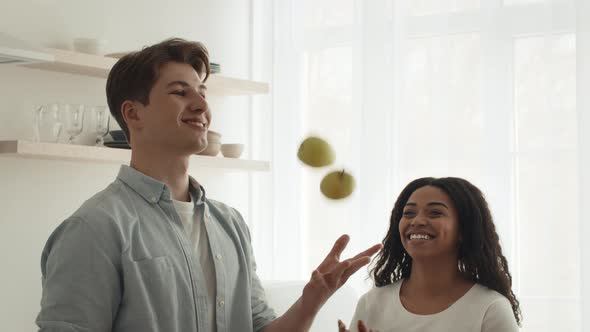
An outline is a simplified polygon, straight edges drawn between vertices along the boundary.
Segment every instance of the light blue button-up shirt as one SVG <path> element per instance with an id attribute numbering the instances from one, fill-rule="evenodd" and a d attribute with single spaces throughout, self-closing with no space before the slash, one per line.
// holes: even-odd
<path id="1" fill-rule="evenodd" d="M 173 332 L 210 331 L 207 320 L 207 294 L 203 272 L 171 199 L 170 192 L 166 185 L 127 166 L 122 166 L 117 179 L 104 190 L 87 201 L 55 230 L 48 240 L 43 251 L 41 262 L 43 292 L 41 302 L 41 310 L 36 321 L 41 331 L 102 331 Z M 190 190 L 195 202 L 203 201 L 198 207 L 203 209 L 205 226 L 214 260 L 216 280 L 216 319 L 218 332 L 241 332 L 260 331 L 277 316 L 268 305 L 258 277 L 248 229 L 239 212 L 225 204 L 206 198 L 203 188 L 191 177 Z"/>

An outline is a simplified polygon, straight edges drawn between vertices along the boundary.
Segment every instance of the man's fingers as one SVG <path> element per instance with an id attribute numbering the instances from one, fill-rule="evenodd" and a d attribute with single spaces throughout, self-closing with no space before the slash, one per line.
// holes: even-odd
<path id="1" fill-rule="evenodd" d="M 359 258 L 364 256 L 368 256 L 370 257 L 372 256 L 380 250 L 384 246 L 381 244 L 377 244 L 360 253 L 353 257 L 353 259 Z"/>
<path id="2" fill-rule="evenodd" d="M 328 255 L 329 256 L 334 257 L 338 260 L 340 259 L 340 255 L 344 250 L 349 242 L 350 238 L 348 235 L 344 234 L 336 241 L 332 249 Z"/>
<path id="3" fill-rule="evenodd" d="M 333 270 L 326 275 L 327 283 L 329 285 L 330 285 L 332 289 L 334 286 L 339 287 L 342 283 L 340 281 L 345 272 L 350 268 L 351 264 L 350 260 L 346 260 L 337 264 Z"/>
<path id="4" fill-rule="evenodd" d="M 350 267 L 345 271 L 340 279 L 342 284 L 346 282 L 350 276 L 356 272 L 362 267 L 370 263 L 371 257 L 373 255 L 377 252 L 382 248 L 382 244 L 377 244 L 360 253 L 352 258 L 348 259 L 351 263 Z"/>
<path id="5" fill-rule="evenodd" d="M 356 272 L 362 267 L 370 263 L 370 257 L 366 256 L 365 256 L 355 259 L 348 259 L 351 263 L 348 269 L 344 272 L 340 278 L 340 283 L 343 284 L 347 281 L 350 276 Z"/>
<path id="6" fill-rule="evenodd" d="M 329 254 L 325 258 L 323 262 L 318 266 L 318 270 L 322 272 L 322 273 L 329 272 L 330 268 L 329 266 L 335 263 L 339 262 L 341 253 L 343 252 L 350 240 L 349 236 L 345 234 L 340 237 L 335 243 Z M 373 246 L 358 254 L 349 260 L 353 261 L 360 258 L 365 257 L 369 257 L 369 258 L 379 251 L 382 247 L 382 244 L 375 244 Z"/>
<path id="7" fill-rule="evenodd" d="M 324 273 L 324 268 L 335 261 L 339 261 L 341 253 L 343 252 L 347 245 L 351 237 L 345 234 L 340 237 L 335 243 L 333 247 L 330 252 L 323 261 L 318 268 L 320 270 Z"/>

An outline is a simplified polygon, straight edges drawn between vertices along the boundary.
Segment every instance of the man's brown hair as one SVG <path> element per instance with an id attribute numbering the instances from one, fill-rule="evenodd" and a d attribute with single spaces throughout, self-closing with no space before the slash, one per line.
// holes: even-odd
<path id="1" fill-rule="evenodd" d="M 210 71 L 208 51 L 202 43 L 190 41 L 178 38 L 173 38 L 145 48 L 140 51 L 129 53 L 118 60 L 109 73 L 106 86 L 107 101 L 111 113 L 116 120 L 130 143 L 131 139 L 128 127 L 121 113 L 121 107 L 124 101 L 129 100 L 138 101 L 145 105 L 149 105 L 149 94 L 159 76 L 159 71 L 163 65 L 169 62 L 185 63 L 191 65 L 199 75 L 205 74 L 203 82 L 209 77 Z"/>

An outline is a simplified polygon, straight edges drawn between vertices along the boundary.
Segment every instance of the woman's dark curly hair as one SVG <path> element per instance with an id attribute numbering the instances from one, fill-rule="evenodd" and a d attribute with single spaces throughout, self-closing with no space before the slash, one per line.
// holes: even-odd
<path id="1" fill-rule="evenodd" d="M 412 259 L 401 243 L 399 227 L 405 205 L 414 191 L 425 186 L 434 186 L 444 191 L 452 200 L 457 211 L 461 242 L 459 246 L 459 256 L 458 269 L 476 282 L 503 295 L 510 301 L 516 320 L 520 326 L 522 318 L 519 302 L 512 291 L 512 278 L 508 268 L 507 260 L 503 254 L 490 210 L 482 192 L 467 180 L 452 177 L 442 178 L 432 178 L 428 177 L 415 180 L 408 184 L 402 191 L 396 201 L 391 215 L 389 229 L 383 241 L 383 247 L 375 258 L 375 264 L 371 271 L 376 287 L 381 287 L 411 276 Z"/>

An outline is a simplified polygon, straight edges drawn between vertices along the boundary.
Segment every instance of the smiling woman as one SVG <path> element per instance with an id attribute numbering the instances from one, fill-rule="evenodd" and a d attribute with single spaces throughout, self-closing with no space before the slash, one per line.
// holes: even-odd
<path id="1" fill-rule="evenodd" d="M 488 205 L 481 191 L 466 180 L 458 178 L 420 178 L 409 183 L 398 197 L 392 212 L 389 229 L 383 241 L 383 248 L 376 258 L 376 264 L 372 272 L 376 287 L 360 298 L 351 326 L 351 331 L 355 331 L 359 321 L 363 321 L 371 329 L 393 331 L 517 331 L 521 318 L 519 303 L 512 290 L 512 280 L 506 259 L 503 254 Z"/>
<path id="2" fill-rule="evenodd" d="M 433 186 L 425 186 L 415 190 L 405 205 L 402 217 L 399 223 L 400 236 L 403 245 L 406 250 L 413 259 L 441 256 L 450 254 L 450 257 L 453 257 L 454 252 L 458 250 L 459 236 L 459 227 L 457 217 L 457 212 L 453 203 L 448 195 L 442 190 Z"/>

